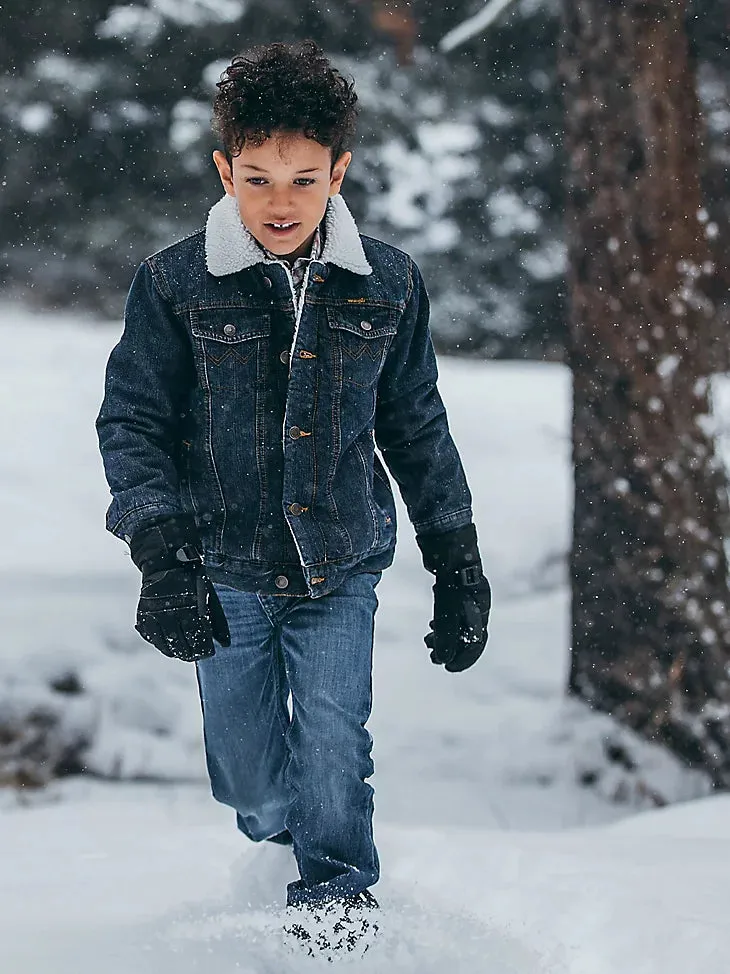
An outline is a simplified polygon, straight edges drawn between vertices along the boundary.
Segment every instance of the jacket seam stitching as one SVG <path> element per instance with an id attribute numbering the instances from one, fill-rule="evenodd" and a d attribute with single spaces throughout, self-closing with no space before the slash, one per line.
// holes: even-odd
<path id="1" fill-rule="evenodd" d="M 372 496 L 372 491 L 368 479 L 368 471 L 366 459 L 359 443 L 355 441 L 354 445 L 357 452 L 363 469 L 363 473 L 365 480 L 365 492 L 373 526 L 374 543 L 375 548 L 380 542 L 380 532 Z"/>
<path id="2" fill-rule="evenodd" d="M 408 291 L 406 304 L 408 304 L 413 297 L 414 289 L 413 261 L 409 256 L 407 261 L 408 279 Z"/>
<path id="3" fill-rule="evenodd" d="M 223 490 L 213 451 L 213 412 L 212 395 L 205 347 L 203 341 L 199 339 L 200 351 L 205 379 L 206 407 L 206 435 L 209 457 L 218 488 L 221 503 L 222 515 L 220 527 L 217 532 L 218 536 L 218 546 L 222 551 L 223 545 L 223 539 L 226 523 L 227 512 Z"/>
<path id="4" fill-rule="evenodd" d="M 155 286 L 165 301 L 171 305 L 177 315 L 177 311 L 174 305 L 174 299 L 162 267 L 148 258 L 145 262 L 150 271 Z"/>
<path id="5" fill-rule="evenodd" d="M 268 484 L 266 466 L 266 452 L 265 427 L 263 414 L 265 410 L 265 397 L 259 394 L 257 373 L 255 393 L 256 399 L 254 413 L 255 419 L 254 423 L 255 449 L 260 492 L 259 512 L 252 545 L 252 553 L 255 558 L 260 558 L 263 541 L 263 523 L 266 516 L 266 509 L 268 502 Z M 260 359 L 264 355 L 263 343 L 259 341 L 257 352 L 257 369 L 260 365 Z"/>

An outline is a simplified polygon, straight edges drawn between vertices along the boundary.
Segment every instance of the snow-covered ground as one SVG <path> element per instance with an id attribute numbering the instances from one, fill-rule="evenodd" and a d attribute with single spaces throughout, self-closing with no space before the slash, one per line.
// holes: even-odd
<path id="1" fill-rule="evenodd" d="M 569 375 L 558 365 L 480 363 L 442 361 L 442 390 L 474 493 L 476 518 L 495 601 L 489 648 L 477 667 L 458 676 L 431 665 L 421 637 L 430 616 L 430 584 L 404 516 L 397 560 L 379 588 L 374 708 L 376 827 L 384 874 L 377 891 L 386 911 L 381 942 L 359 965 L 360 971 L 468 974 L 677 974 L 692 970 L 726 974 L 730 949 L 730 799 L 707 796 L 706 781 L 563 695 L 568 659 L 566 561 L 570 514 Z M 120 328 L 0 307 L 0 407 L 5 418 L 0 466 L 0 516 L 5 555 L 1 573 L 3 650 L 0 660 L 0 719 L 30 714 L 58 724 L 56 739 L 78 752 L 95 775 L 124 782 L 70 779 L 36 794 L 0 792 L 0 971 L 4 974 L 150 974 L 299 972 L 318 966 L 278 950 L 274 915 L 246 905 L 257 882 L 265 899 L 280 897 L 291 866 L 276 849 L 255 847 L 235 832 L 232 813 L 209 798 L 204 775 L 193 667 L 165 659 L 140 640 L 132 628 L 139 579 L 124 546 L 103 531 L 107 495 L 93 432 L 106 359 Z M 657 812 L 651 806 L 684 799 L 686 803 Z"/>

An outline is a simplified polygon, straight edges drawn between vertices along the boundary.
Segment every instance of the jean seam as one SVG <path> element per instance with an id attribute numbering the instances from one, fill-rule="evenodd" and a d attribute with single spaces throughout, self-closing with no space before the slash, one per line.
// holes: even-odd
<path id="1" fill-rule="evenodd" d="M 274 682 L 277 713 L 284 733 L 285 744 L 288 756 L 290 756 L 290 750 L 286 741 L 287 735 L 289 728 L 289 716 L 285 704 L 282 710 L 281 677 L 281 672 L 280 665 L 283 670 L 288 685 L 288 673 L 283 651 L 275 629 L 272 635 L 272 655 L 271 662 Z"/>
<path id="2" fill-rule="evenodd" d="M 296 717 L 294 710 L 294 697 L 292 692 L 292 715 L 290 720 L 287 712 L 287 723 L 284 735 L 284 743 L 287 756 L 282 773 L 282 778 L 288 796 L 290 800 L 290 808 L 301 790 L 293 780 L 291 770 L 293 759 L 293 751 L 290 741 L 294 728 Z M 287 683 L 291 692 L 291 681 L 286 653 L 280 638 L 278 645 L 280 650 L 282 664 L 286 675 Z M 298 844 L 298 837 L 293 835 L 295 854 Z M 303 600 L 308 597 L 302 597 Z"/>
<path id="3" fill-rule="evenodd" d="M 261 592 L 257 592 L 256 597 L 258 601 L 260 606 L 264 612 L 272 628 L 275 628 L 276 624 L 268 608 L 264 602 Z"/>

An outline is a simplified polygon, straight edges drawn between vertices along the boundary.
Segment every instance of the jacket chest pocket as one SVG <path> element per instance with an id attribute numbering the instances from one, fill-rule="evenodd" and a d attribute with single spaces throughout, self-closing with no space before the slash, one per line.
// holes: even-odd
<path id="1" fill-rule="evenodd" d="M 234 394 L 247 388 L 258 373 L 257 364 L 262 344 L 268 340 L 270 333 L 270 314 L 235 307 L 231 308 L 191 311 L 191 330 L 195 339 L 203 377 L 207 386 L 214 391 L 226 391 Z"/>
<path id="2" fill-rule="evenodd" d="M 343 382 L 362 388 L 370 388 L 377 382 L 386 353 L 397 330 L 397 318 L 395 312 L 388 309 L 359 306 L 358 308 L 344 307 L 327 307 L 327 317 L 331 335 L 337 349 L 337 363 L 341 369 Z"/>

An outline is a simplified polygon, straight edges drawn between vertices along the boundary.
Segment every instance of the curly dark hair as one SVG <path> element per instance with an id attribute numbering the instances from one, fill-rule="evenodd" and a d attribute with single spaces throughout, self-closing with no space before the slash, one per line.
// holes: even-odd
<path id="1" fill-rule="evenodd" d="M 213 129 L 223 146 L 229 161 L 248 143 L 258 147 L 275 132 L 299 132 L 332 150 L 332 165 L 347 148 L 354 134 L 357 114 L 354 82 L 345 78 L 331 65 L 323 51 L 313 39 L 291 44 L 276 42 L 235 56 L 217 84 L 219 91 L 213 106 Z"/>

